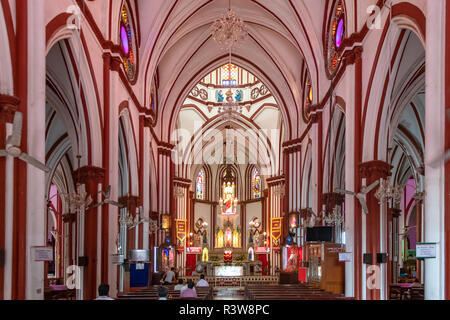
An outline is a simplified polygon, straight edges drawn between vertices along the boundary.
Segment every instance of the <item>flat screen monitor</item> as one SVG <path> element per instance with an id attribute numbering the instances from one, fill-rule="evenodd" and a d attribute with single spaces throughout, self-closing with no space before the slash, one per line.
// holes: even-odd
<path id="1" fill-rule="evenodd" d="M 333 238 L 333 228 L 328 226 L 324 226 L 326 227 L 321 227 L 307 228 L 307 232 L 306 241 L 309 242 L 332 242 Z"/>

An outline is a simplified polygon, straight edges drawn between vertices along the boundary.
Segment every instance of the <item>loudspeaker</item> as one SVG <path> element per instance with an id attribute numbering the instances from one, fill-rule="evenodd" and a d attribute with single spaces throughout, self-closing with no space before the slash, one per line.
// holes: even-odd
<path id="1" fill-rule="evenodd" d="M 387 263 L 387 254 L 385 253 L 377 253 L 377 263 L 379 264 L 383 264 Z"/>
<path id="2" fill-rule="evenodd" d="M 5 263 L 5 251 L 4 249 L 0 249 L 0 268 L 3 268 Z"/>
<path id="3" fill-rule="evenodd" d="M 363 257 L 363 263 L 365 264 L 372 265 L 373 263 L 373 255 L 371 254 L 364 254 Z"/>
<path id="4" fill-rule="evenodd" d="M 83 257 L 79 257 L 78 260 L 78 266 L 80 267 L 84 267 L 88 266 L 89 261 L 88 257 L 84 256 Z"/>

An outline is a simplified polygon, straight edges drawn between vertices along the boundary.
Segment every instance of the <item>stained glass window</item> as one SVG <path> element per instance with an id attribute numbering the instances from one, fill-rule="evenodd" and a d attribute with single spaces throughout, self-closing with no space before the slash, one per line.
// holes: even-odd
<path id="1" fill-rule="evenodd" d="M 154 86 L 151 87 L 150 100 L 150 105 L 152 110 L 156 112 L 156 101 L 155 90 Z"/>
<path id="2" fill-rule="evenodd" d="M 228 65 L 224 65 L 221 69 L 221 72 L 222 86 L 235 86 L 237 85 L 238 75 L 238 67 L 232 64 L 226 64 Z"/>
<path id="3" fill-rule="evenodd" d="M 311 113 L 309 108 L 312 104 L 313 100 L 313 90 L 311 81 L 308 75 L 308 79 L 306 83 L 305 92 L 305 103 L 303 109 L 303 118 L 305 122 L 309 122 L 311 117 Z"/>
<path id="4" fill-rule="evenodd" d="M 130 81 L 134 81 L 136 76 L 136 59 L 135 37 L 128 8 L 125 2 L 122 7 L 121 13 L 120 30 L 120 40 L 121 46 L 125 55 L 123 59 L 123 64 L 125 72 L 127 76 Z"/>
<path id="5" fill-rule="evenodd" d="M 205 170 L 201 169 L 197 177 L 196 184 L 196 199 L 200 200 L 204 200 L 205 198 L 205 176 L 204 171 Z"/>
<path id="6" fill-rule="evenodd" d="M 345 38 L 345 28 L 346 24 L 345 17 L 344 6 L 342 0 L 339 0 L 335 8 L 331 22 L 331 29 L 329 34 L 328 45 L 328 69 L 330 76 L 333 76 L 337 70 L 342 56 L 342 50 L 339 50 L 341 47 Z"/>
<path id="7" fill-rule="evenodd" d="M 254 199 L 258 199 L 261 198 L 261 178 L 258 170 L 256 169 L 254 169 L 252 177 L 252 181 L 253 197 Z"/>

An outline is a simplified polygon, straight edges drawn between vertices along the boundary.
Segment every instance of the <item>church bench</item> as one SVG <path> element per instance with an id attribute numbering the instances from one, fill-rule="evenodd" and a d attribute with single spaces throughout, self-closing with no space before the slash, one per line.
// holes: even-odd
<path id="1" fill-rule="evenodd" d="M 245 289 L 245 294 L 248 300 L 354 300 L 354 298 L 347 298 L 342 295 L 338 295 L 323 291 L 312 286 L 308 285 L 281 285 L 274 287 L 265 287 L 261 286 L 257 287 L 253 287 L 247 286 Z"/>

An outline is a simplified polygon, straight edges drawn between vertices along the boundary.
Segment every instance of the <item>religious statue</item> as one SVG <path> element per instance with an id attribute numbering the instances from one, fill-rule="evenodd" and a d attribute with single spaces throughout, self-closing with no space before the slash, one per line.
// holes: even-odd
<path id="1" fill-rule="evenodd" d="M 203 247 L 202 254 L 202 262 L 208 262 L 209 260 L 209 251 L 207 247 L 205 247 L 204 249 Z"/>
<path id="2" fill-rule="evenodd" d="M 217 226 L 216 233 L 217 238 L 216 245 L 217 243 L 217 248 L 223 248 L 224 246 L 224 234 L 222 229 L 218 227 Z"/>
<path id="3" fill-rule="evenodd" d="M 239 227 L 238 228 L 234 230 L 233 235 L 233 247 L 235 248 L 239 248 L 240 246 L 240 232 L 238 231 Z"/>
<path id="4" fill-rule="evenodd" d="M 218 91 L 217 92 L 217 101 L 220 103 L 224 102 L 225 97 L 224 96 L 222 90 Z"/>
<path id="5" fill-rule="evenodd" d="M 233 234 L 230 228 L 227 228 L 225 232 L 225 247 L 227 248 L 231 248 L 233 244 Z"/>
<path id="6" fill-rule="evenodd" d="M 227 92 L 226 95 L 227 96 L 226 101 L 229 103 L 233 103 L 234 101 L 233 97 L 233 93 L 231 91 L 231 90 Z"/>
<path id="7" fill-rule="evenodd" d="M 236 93 L 235 99 L 237 102 L 241 102 L 243 99 L 243 91 L 241 90 L 237 90 Z"/>
<path id="8" fill-rule="evenodd" d="M 293 273 L 294 272 L 298 269 L 298 248 L 293 247 L 288 249 L 288 257 L 289 257 L 287 261 L 285 272 Z"/>
<path id="9" fill-rule="evenodd" d="M 150 97 L 150 101 L 151 109 L 155 111 L 156 109 L 155 91 L 155 89 L 152 85 Z"/>
<path id="10" fill-rule="evenodd" d="M 228 182 L 229 183 L 224 184 L 223 188 L 224 192 L 224 199 L 221 201 L 225 208 L 222 208 L 222 214 L 225 215 L 235 215 L 236 211 L 234 207 L 237 203 L 237 201 L 234 197 L 235 185 Z"/>

